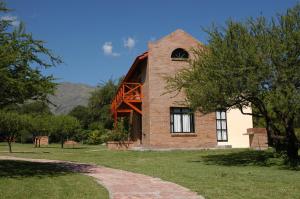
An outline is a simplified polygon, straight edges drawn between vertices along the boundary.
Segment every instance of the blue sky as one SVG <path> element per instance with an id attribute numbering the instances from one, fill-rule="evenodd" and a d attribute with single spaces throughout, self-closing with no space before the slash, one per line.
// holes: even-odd
<path id="1" fill-rule="evenodd" d="M 201 28 L 209 27 L 213 22 L 222 26 L 227 19 L 244 20 L 250 16 L 256 17 L 262 15 L 269 17 L 279 12 L 283 12 L 298 2 L 294 0 L 251 0 L 247 1 L 237 0 L 228 0 L 224 1 L 218 0 L 150 0 L 65 0 L 6 0 L 8 7 L 16 10 L 6 15 L 17 20 L 25 21 L 27 31 L 32 33 L 35 38 L 47 41 L 46 46 L 63 58 L 65 63 L 44 72 L 48 74 L 53 74 L 60 82 L 64 81 L 96 85 L 111 78 L 117 78 L 126 73 L 136 56 L 147 50 L 147 42 L 158 39 L 180 28 L 189 33 L 202 42 L 206 44 L 207 36 Z"/>

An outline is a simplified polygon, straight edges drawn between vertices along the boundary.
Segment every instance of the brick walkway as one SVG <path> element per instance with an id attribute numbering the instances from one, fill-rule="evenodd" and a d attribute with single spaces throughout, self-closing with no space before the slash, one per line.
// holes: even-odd
<path id="1" fill-rule="evenodd" d="M 111 199 L 204 199 L 204 198 L 189 190 L 188 189 L 173 183 L 161 180 L 161 179 L 148 176 L 125 171 L 98 166 L 90 164 L 77 163 L 73 162 L 52 160 L 38 159 L 20 158 L 8 156 L 0 156 L 0 160 L 15 160 L 37 162 L 52 163 L 63 164 L 63 166 L 67 167 L 73 171 L 80 172 L 86 175 L 91 176 L 95 178 L 99 184 L 103 185 L 108 191 Z"/>

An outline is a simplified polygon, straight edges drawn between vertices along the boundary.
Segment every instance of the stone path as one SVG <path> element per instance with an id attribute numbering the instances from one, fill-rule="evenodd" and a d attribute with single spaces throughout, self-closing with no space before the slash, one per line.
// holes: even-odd
<path id="1" fill-rule="evenodd" d="M 174 183 L 169 182 L 156 178 L 144 175 L 121 170 L 104 167 L 91 164 L 78 163 L 66 161 L 40 159 L 20 158 L 8 156 L 0 156 L 0 160 L 15 160 L 37 162 L 62 164 L 66 167 L 76 172 L 80 172 L 86 175 L 91 176 L 95 178 L 99 184 L 103 185 L 108 191 L 111 199 L 203 199 L 205 198 L 196 194 L 198 193 L 193 192 L 188 189 Z"/>

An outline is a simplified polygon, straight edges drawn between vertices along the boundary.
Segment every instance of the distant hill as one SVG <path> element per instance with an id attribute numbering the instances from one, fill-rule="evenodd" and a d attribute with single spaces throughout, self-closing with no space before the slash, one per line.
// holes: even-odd
<path id="1" fill-rule="evenodd" d="M 71 83 L 67 82 L 63 82 L 58 85 L 56 90 L 55 95 L 53 95 L 49 96 L 49 100 L 57 106 L 54 106 L 50 105 L 50 108 L 53 113 L 57 115 L 58 114 L 66 114 L 70 112 L 73 108 L 79 105 L 87 105 L 89 97 L 90 97 L 90 93 L 95 90 L 95 87 L 83 84 Z"/>

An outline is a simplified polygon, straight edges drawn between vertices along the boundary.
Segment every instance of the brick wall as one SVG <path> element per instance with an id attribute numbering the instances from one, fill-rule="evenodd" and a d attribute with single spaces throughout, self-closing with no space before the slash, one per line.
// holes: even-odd
<path id="1" fill-rule="evenodd" d="M 126 141 L 121 142 L 115 141 L 110 141 L 106 143 L 107 148 L 110 150 L 126 150 L 130 149 L 134 146 L 134 142 Z"/>
<path id="2" fill-rule="evenodd" d="M 146 69 L 146 76 L 143 88 L 144 97 L 142 107 L 143 113 L 142 120 L 143 146 L 159 148 L 160 147 L 190 148 L 199 147 L 214 147 L 217 145 L 216 136 L 216 126 L 215 113 L 204 115 L 200 113 L 195 113 L 195 134 L 191 135 L 184 134 L 180 135 L 170 134 L 170 107 L 186 107 L 181 103 L 185 98 L 184 93 L 180 93 L 175 97 L 173 97 L 175 93 L 171 93 L 165 94 L 166 78 L 174 75 L 180 70 L 187 66 L 187 62 L 181 61 L 171 61 L 171 52 L 177 48 L 182 48 L 189 52 L 190 57 L 192 57 L 192 48 L 200 47 L 200 43 L 188 34 L 180 30 L 178 30 L 154 43 L 149 43 L 148 57 L 148 61 Z"/>
<path id="3" fill-rule="evenodd" d="M 249 140 L 250 148 L 257 149 L 264 149 L 268 148 L 268 145 L 267 132 L 265 128 L 249 128 L 248 130 L 247 128 L 247 133 L 249 136 Z"/>
<path id="4" fill-rule="evenodd" d="M 49 143 L 49 137 L 47 136 L 37 136 L 34 140 L 34 144 L 39 145 L 48 145 Z"/>

